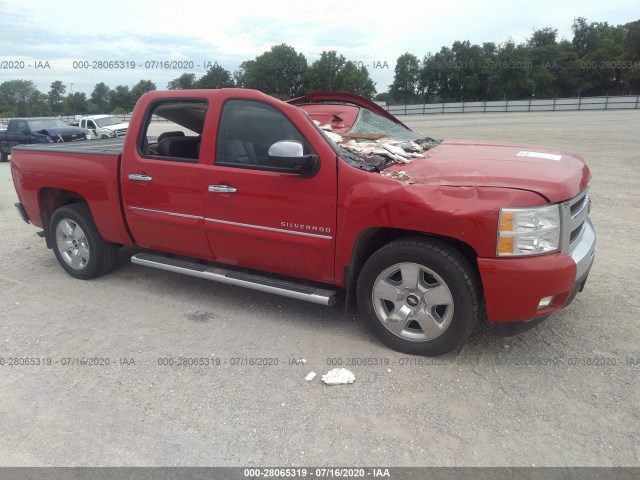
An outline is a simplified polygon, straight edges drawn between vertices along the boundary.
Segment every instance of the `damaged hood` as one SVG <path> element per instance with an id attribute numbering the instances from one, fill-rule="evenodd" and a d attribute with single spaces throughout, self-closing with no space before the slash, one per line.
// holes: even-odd
<path id="1" fill-rule="evenodd" d="M 459 186 L 481 186 L 520 189 L 535 192 L 543 196 L 551 202 L 560 202 L 573 197 L 586 187 L 591 177 L 589 169 L 581 158 L 571 153 L 535 146 L 498 143 L 476 142 L 446 141 L 426 152 L 422 158 L 416 158 L 409 164 L 395 165 L 388 170 L 404 170 L 410 178 L 411 183 Z"/>

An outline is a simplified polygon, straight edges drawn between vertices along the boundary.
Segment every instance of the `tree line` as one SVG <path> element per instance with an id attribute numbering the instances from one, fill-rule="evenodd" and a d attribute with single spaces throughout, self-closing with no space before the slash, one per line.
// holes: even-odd
<path id="1" fill-rule="evenodd" d="M 426 103 L 590 96 L 640 94 L 640 20 L 623 25 L 613 26 L 605 22 L 588 22 L 583 18 L 576 18 L 572 26 L 573 39 L 557 41 L 557 29 L 547 28 L 536 30 L 526 42 L 518 44 L 511 40 L 498 45 L 489 41 L 479 45 L 464 41 L 455 41 L 451 47 L 442 47 L 437 53 L 428 53 L 422 60 L 410 53 L 401 54 L 396 63 L 394 80 L 387 93 L 380 97 L 395 103 Z"/>
<path id="2" fill-rule="evenodd" d="M 292 98 L 315 90 L 351 92 L 390 103 L 429 103 L 453 101 L 466 101 L 634 94 L 640 94 L 640 20 L 623 25 L 613 26 L 605 22 L 588 22 L 583 18 L 576 18 L 572 26 L 573 40 L 557 40 L 557 29 L 547 28 L 536 30 L 524 43 L 516 44 L 512 39 L 500 44 L 489 42 L 479 45 L 457 40 L 451 47 L 444 46 L 436 53 L 427 53 L 422 59 L 408 52 L 399 56 L 396 62 L 393 81 L 386 92 L 378 93 L 366 66 L 359 62 L 349 61 L 335 50 L 323 51 L 316 61 L 309 63 L 304 55 L 287 44 L 276 45 L 253 59 L 242 62 L 234 73 L 215 63 L 198 79 L 194 73 L 185 73 L 167 83 L 166 89 L 217 88 L 234 87 L 253 88 L 282 99 Z M 41 93 L 31 80 L 9 80 L 0 84 L 0 117 L 80 114 L 93 113 L 128 113 L 141 95 L 157 88 L 152 80 L 141 80 L 132 87 L 119 85 L 112 89 L 103 82 L 97 83 L 90 94 L 69 91 L 63 81 L 53 81 L 48 93 Z"/>

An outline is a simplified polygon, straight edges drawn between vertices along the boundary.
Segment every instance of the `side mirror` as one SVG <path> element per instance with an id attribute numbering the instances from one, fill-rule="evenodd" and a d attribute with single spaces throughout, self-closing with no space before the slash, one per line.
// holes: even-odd
<path id="1" fill-rule="evenodd" d="M 305 178 L 311 177 L 315 175 L 319 168 L 319 160 L 317 155 L 304 155 L 304 148 L 301 142 L 290 140 L 283 140 L 272 144 L 268 151 L 269 164 L 277 168 L 286 173 L 293 173 Z"/>

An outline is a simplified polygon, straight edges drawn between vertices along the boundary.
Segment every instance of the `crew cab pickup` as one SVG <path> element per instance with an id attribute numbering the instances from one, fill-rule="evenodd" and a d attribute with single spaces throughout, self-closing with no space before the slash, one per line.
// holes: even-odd
<path id="1" fill-rule="evenodd" d="M 411 130 L 375 103 L 350 93 L 321 92 L 284 102 L 251 89 L 156 91 L 142 95 L 134 109 L 126 139 L 99 140 L 77 144 L 15 146 L 11 169 L 19 201 L 16 206 L 23 219 L 39 227 L 63 269 L 78 279 L 92 279 L 115 268 L 120 245 L 142 247 L 130 260 L 136 264 L 327 305 L 333 305 L 339 295 L 348 307 L 356 301 L 364 320 L 387 346 L 409 354 L 438 355 L 463 343 L 478 320 L 529 327 L 566 306 L 584 286 L 595 255 L 595 233 L 588 216 L 590 171 L 582 159 L 571 153 L 530 146 L 435 140 Z"/>
<path id="2" fill-rule="evenodd" d="M 0 131 L 0 161 L 7 161 L 13 147 L 17 145 L 28 144 L 70 142 L 86 140 L 87 136 L 84 130 L 77 127 L 73 127 L 66 124 L 61 120 L 53 118 L 37 118 L 21 118 L 11 119 L 7 127 L 6 131 Z"/>
<path id="3" fill-rule="evenodd" d="M 125 136 L 127 132 L 129 124 L 114 116 L 106 115 L 91 115 L 93 116 L 81 117 L 78 123 L 81 128 L 85 129 L 85 130 L 89 139 L 104 139 Z"/>

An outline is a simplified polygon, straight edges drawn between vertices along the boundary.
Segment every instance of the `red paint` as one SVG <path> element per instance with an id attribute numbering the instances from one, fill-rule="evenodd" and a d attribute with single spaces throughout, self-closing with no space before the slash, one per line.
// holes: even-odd
<path id="1" fill-rule="evenodd" d="M 515 157 L 519 150 L 550 152 L 538 147 L 448 141 L 407 165 L 397 165 L 390 169 L 407 171 L 413 183 L 400 182 L 378 174 L 359 170 L 339 158 L 303 110 L 324 123 L 330 123 L 338 108 L 343 121 L 337 129 L 349 130 L 357 114 L 357 107 L 341 104 L 325 108 L 321 102 L 334 100 L 367 107 L 402 125 L 399 121 L 372 102 L 350 94 L 319 93 L 285 103 L 254 90 L 224 89 L 220 90 L 158 91 L 144 95 L 136 106 L 121 155 L 75 154 L 25 150 L 14 150 L 12 172 L 18 196 L 32 222 L 40 227 L 40 193 L 43 188 L 66 189 L 87 200 L 101 235 L 110 242 L 144 247 L 336 285 L 345 286 L 344 269 L 351 264 L 356 240 L 364 233 L 381 227 L 444 236 L 466 243 L 476 254 L 490 320 L 499 322 L 523 320 L 551 313 L 562 306 L 573 286 L 576 268 L 571 258 L 560 253 L 529 258 L 495 259 L 498 208 L 509 206 L 531 206 L 565 200 L 578 194 L 590 180 L 589 169 L 579 157 L 562 151 L 562 161 Z M 214 162 L 220 116 L 225 101 L 232 98 L 251 99 L 266 103 L 281 111 L 307 139 L 320 159 L 320 170 L 311 179 L 284 173 L 218 166 Z M 167 98 L 206 99 L 208 107 L 198 163 L 166 162 L 145 158 L 138 153 L 136 143 L 146 112 L 153 101 Z M 237 194 L 209 193 L 208 184 L 237 186 Z M 548 295 L 557 295 L 559 300 L 543 312 L 536 311 L 540 298 Z M 127 176 L 138 173 L 154 177 L 150 184 L 131 183 Z M 183 216 L 168 216 L 146 210 L 173 212 Z M 315 237 L 291 234 L 287 232 L 317 233 Z"/>

